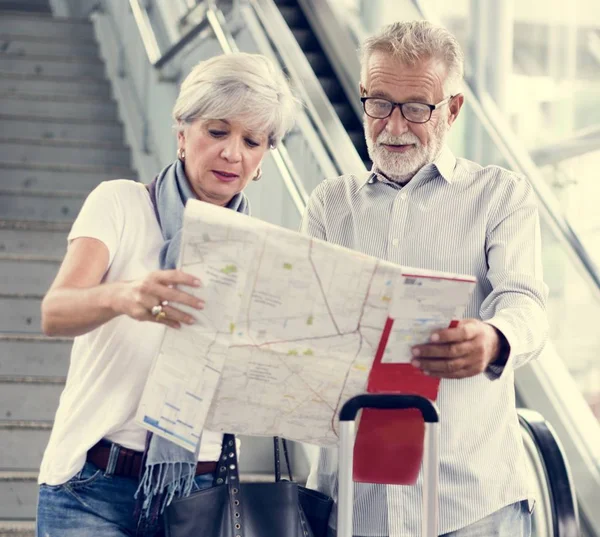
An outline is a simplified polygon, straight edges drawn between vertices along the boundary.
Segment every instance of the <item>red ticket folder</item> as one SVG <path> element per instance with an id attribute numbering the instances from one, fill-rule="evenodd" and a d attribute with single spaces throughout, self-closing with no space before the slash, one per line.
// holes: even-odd
<path id="1" fill-rule="evenodd" d="M 358 425 L 354 448 L 354 481 L 370 483 L 412 485 L 417 481 L 423 455 L 425 424 L 419 411 L 414 409 L 406 410 L 382 410 L 364 409 Z M 439 379 L 429 377 L 410 364 L 396 364 L 382 363 L 382 359 L 394 321 L 388 317 L 382 334 L 367 384 L 367 393 L 388 393 L 421 395 L 435 402 L 438 393 Z M 456 326 L 458 321 L 452 321 L 450 327 Z"/>

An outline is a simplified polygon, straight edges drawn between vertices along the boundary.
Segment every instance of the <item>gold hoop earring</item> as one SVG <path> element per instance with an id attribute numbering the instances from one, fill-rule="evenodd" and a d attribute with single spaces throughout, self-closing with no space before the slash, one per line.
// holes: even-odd
<path id="1" fill-rule="evenodd" d="M 252 180 L 255 181 L 259 181 L 262 176 L 262 170 L 260 167 L 257 171 L 256 175 L 254 176 Z"/>
<path id="2" fill-rule="evenodd" d="M 182 148 L 178 148 L 177 153 L 177 158 L 182 161 L 185 161 L 185 150 Z"/>

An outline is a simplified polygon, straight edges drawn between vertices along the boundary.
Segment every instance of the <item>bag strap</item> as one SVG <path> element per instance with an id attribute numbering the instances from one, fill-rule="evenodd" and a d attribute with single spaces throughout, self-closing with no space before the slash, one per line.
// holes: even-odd
<path id="1" fill-rule="evenodd" d="M 277 482 L 281 481 L 281 467 L 280 458 L 279 437 L 273 437 L 274 449 L 274 459 L 275 481 Z M 284 454 L 285 459 L 289 477 L 289 481 L 293 481 L 293 479 L 286 439 L 282 438 L 281 441 L 283 446 Z"/>
<path id="2" fill-rule="evenodd" d="M 228 487 L 228 496 L 230 504 L 231 524 L 233 536 L 238 537 L 244 537 L 244 521 L 242 505 L 240 495 L 240 485 L 235 436 L 231 434 L 224 434 L 223 438 L 222 449 L 218 464 L 218 469 L 215 475 L 214 485 L 220 485 L 226 482 Z"/>
<path id="3" fill-rule="evenodd" d="M 227 482 L 228 490 L 228 496 L 230 504 L 231 522 L 233 537 L 244 537 L 245 530 L 243 512 L 240 494 L 240 485 L 235 436 L 231 434 L 224 434 L 221 453 L 215 478 L 214 485 L 221 485 Z M 279 437 L 274 437 L 275 478 L 278 483 L 281 479 Z M 306 537 L 313 537 L 313 533 L 303 510 L 299 502 L 298 509 L 302 533 Z M 290 481 L 293 481 L 286 439 L 282 439 L 283 448 Z"/>
<path id="4" fill-rule="evenodd" d="M 298 507 L 298 512 L 302 535 L 304 537 L 314 537 L 314 534 L 311 528 L 303 508 L 299 500 Z M 275 475 L 276 482 L 281 481 L 280 453 L 279 442 L 279 437 L 273 437 L 274 445 L 274 453 Z M 284 454 L 290 482 L 293 482 L 293 479 L 286 438 L 281 438 L 281 442 L 283 446 Z"/>
<path id="5" fill-rule="evenodd" d="M 290 463 L 288 450 L 287 447 L 287 442 L 285 438 L 282 438 L 282 442 L 283 446 L 284 454 L 288 471 L 289 479 L 291 481 L 293 481 L 291 465 Z"/>

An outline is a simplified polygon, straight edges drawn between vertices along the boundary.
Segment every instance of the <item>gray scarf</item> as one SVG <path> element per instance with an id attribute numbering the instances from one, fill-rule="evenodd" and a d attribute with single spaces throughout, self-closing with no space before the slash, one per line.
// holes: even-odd
<path id="1" fill-rule="evenodd" d="M 136 495 L 143 494 L 143 503 L 140 508 L 148 519 L 155 519 L 175 497 L 184 497 L 190 494 L 193 485 L 199 448 L 193 453 L 159 436 L 149 433 L 146 441 L 145 464 Z M 176 269 L 180 250 L 184 207 L 188 199 L 198 199 L 187 179 L 182 161 L 178 159 L 161 171 L 147 188 L 154 206 L 155 213 L 165 241 L 160 251 L 159 257 L 161 269 Z M 243 214 L 250 214 L 248 199 L 240 192 L 233 197 L 226 207 Z"/>

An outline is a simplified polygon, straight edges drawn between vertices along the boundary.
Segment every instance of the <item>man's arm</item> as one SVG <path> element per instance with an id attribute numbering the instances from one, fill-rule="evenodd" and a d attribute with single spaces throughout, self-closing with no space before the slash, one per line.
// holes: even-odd
<path id="1" fill-rule="evenodd" d="M 326 236 L 324 222 L 324 206 L 322 196 L 323 187 L 321 186 L 325 183 L 321 183 L 313 192 L 310 197 L 305 210 L 301 224 L 300 231 L 302 233 L 319 239 L 326 240 Z"/>
<path id="2" fill-rule="evenodd" d="M 532 188 L 526 179 L 520 178 L 510 182 L 490 219 L 487 237 L 488 281 L 493 289 L 481 305 L 480 315 L 483 320 L 497 329 L 504 337 L 508 346 L 506 355 L 495 363 L 491 363 L 488 373 L 498 377 L 506 366 L 520 367 L 538 356 L 546 343 L 548 332 L 546 309 L 548 289 L 543 280 L 540 227 L 537 205 Z"/>
<path id="3" fill-rule="evenodd" d="M 533 192 L 528 182 L 521 178 L 509 178 L 508 183 L 492 208 L 487 230 L 486 251 L 488 266 L 487 279 L 492 289 L 480 307 L 480 319 L 466 319 L 459 322 L 457 327 L 435 332 L 432 336 L 430 344 L 416 346 L 413 351 L 414 357 L 413 364 L 429 374 L 445 378 L 464 378 L 484 372 L 491 378 L 498 378 L 506 367 L 517 368 L 538 356 L 546 343 L 548 329 L 545 307 L 548 290 L 542 280 L 541 247 L 538 211 Z"/>

